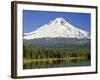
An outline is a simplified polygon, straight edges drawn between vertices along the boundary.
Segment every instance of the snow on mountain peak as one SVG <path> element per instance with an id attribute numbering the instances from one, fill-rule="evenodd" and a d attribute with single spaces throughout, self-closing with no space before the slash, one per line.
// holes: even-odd
<path id="1" fill-rule="evenodd" d="M 57 18 L 53 21 L 56 22 L 66 22 L 66 20 L 64 18 L 60 17 Z"/>
<path id="2" fill-rule="evenodd" d="M 24 35 L 24 39 L 28 39 L 43 38 L 54 38 L 58 37 L 67 38 L 75 38 L 80 39 L 87 38 L 85 39 L 90 38 L 89 35 L 89 33 L 88 32 L 81 29 L 75 27 L 69 23 L 63 18 L 61 17 L 59 17 L 54 20 L 49 22 L 51 23 L 47 24 L 46 24 L 36 29 L 36 30 L 29 33 L 24 33 L 25 37 Z"/>
<path id="3" fill-rule="evenodd" d="M 67 22 L 64 18 L 60 17 L 56 18 L 52 23 L 58 23 L 62 24 L 62 25 L 67 23 Z"/>

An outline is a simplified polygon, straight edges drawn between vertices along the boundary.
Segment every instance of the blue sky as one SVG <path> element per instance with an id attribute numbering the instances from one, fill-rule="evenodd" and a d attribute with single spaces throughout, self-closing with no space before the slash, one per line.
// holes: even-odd
<path id="1" fill-rule="evenodd" d="M 91 14 L 87 13 L 80 13 L 66 12 L 58 12 L 44 11 L 39 11 L 27 10 L 23 10 L 23 29 L 24 33 L 30 32 L 45 24 L 49 23 L 52 19 L 53 20 L 58 17 L 62 17 L 66 20 L 71 24 L 76 27 L 90 32 L 90 26 L 91 28 L 90 22 L 91 18 Z"/>

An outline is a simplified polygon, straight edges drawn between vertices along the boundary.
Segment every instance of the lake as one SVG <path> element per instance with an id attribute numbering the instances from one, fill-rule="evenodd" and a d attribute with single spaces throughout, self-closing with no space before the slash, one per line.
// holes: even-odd
<path id="1" fill-rule="evenodd" d="M 27 60 L 23 62 L 24 64 L 23 65 L 23 69 L 31 69 L 44 68 L 51 68 L 64 67 L 71 67 L 84 66 L 90 66 L 91 65 L 90 62 L 91 64 L 90 60 L 88 60 L 84 57 L 80 57 L 74 58 L 76 57 L 71 57 L 69 58 L 53 58 L 39 59 L 31 60 Z"/>

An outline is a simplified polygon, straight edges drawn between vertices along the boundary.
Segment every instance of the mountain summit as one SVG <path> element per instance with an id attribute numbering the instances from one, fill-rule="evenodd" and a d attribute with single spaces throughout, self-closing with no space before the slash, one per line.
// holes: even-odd
<path id="1" fill-rule="evenodd" d="M 51 21 L 47 24 L 44 25 L 29 33 L 24 33 L 24 39 L 28 40 L 32 39 L 45 38 L 70 38 L 85 39 L 89 39 L 90 37 L 88 32 L 83 30 L 76 27 L 75 27 L 69 23 L 63 18 L 61 17 L 56 18 L 55 20 Z"/>

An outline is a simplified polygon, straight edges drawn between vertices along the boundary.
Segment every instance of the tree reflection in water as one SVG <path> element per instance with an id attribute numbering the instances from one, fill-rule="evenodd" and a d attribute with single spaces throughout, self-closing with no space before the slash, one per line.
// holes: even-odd
<path id="1" fill-rule="evenodd" d="M 35 61 L 29 62 L 23 65 L 23 68 L 26 69 L 30 69 L 43 68 L 48 68 L 61 67 L 67 67 L 80 66 L 89 66 L 90 64 L 90 60 L 84 59 L 86 58 L 80 58 L 82 57 L 78 58 L 72 57 L 68 59 L 62 58 L 51 58 L 44 61 L 42 61 L 42 59 L 39 61 Z"/>

